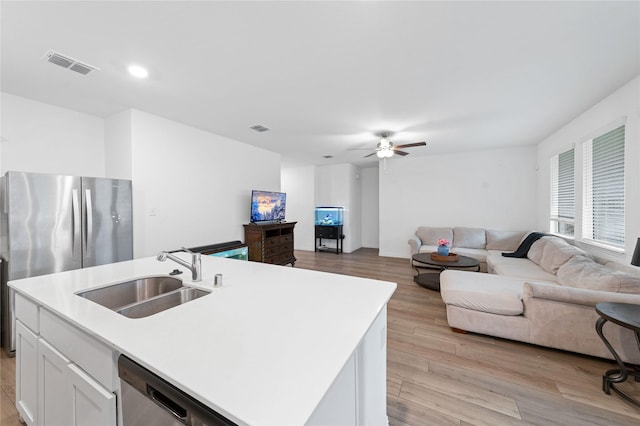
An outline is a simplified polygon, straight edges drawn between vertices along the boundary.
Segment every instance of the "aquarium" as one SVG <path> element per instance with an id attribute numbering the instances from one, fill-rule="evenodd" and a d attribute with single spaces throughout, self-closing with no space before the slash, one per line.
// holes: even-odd
<path id="1" fill-rule="evenodd" d="M 334 226 L 343 225 L 343 215 L 344 209 L 341 207 L 315 207 L 315 225 Z"/>
<path id="2" fill-rule="evenodd" d="M 241 247 L 228 250 L 215 253 L 209 254 L 211 256 L 228 258 L 242 260 L 248 260 L 248 246 L 243 246 L 245 247 Z"/>

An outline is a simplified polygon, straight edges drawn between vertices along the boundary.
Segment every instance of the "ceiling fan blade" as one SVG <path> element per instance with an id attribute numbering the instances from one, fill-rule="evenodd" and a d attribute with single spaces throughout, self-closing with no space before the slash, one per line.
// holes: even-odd
<path id="1" fill-rule="evenodd" d="M 376 154 L 376 152 L 372 152 L 374 153 L 371 153 L 367 155 L 366 155 L 362 158 L 367 158 L 372 156 Z"/>
<path id="2" fill-rule="evenodd" d="M 398 145 L 394 146 L 394 149 L 401 149 L 413 147 L 422 146 L 426 146 L 426 142 L 422 141 L 424 142 L 419 142 L 407 144 Z"/>
<path id="3" fill-rule="evenodd" d="M 409 154 L 408 152 L 401 151 L 397 150 L 393 150 L 394 154 L 397 154 L 401 156 L 405 156 Z"/>

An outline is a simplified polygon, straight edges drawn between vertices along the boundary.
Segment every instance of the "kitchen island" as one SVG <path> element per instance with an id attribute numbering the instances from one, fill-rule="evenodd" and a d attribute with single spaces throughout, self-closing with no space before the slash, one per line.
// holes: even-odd
<path id="1" fill-rule="evenodd" d="M 120 383 L 117 370 L 117 357 L 123 354 L 233 422 L 245 425 L 364 424 L 386 424 L 386 305 L 396 288 L 394 283 L 231 259 L 202 256 L 202 282 L 192 283 L 188 271 L 179 276 L 186 285 L 212 290 L 210 294 L 145 318 L 131 319 L 77 295 L 81 291 L 147 276 L 167 275 L 178 265 L 170 261 L 162 263 L 152 257 L 9 282 L 16 293 L 17 361 L 17 408 L 28 424 L 42 424 L 52 397 L 61 399 L 58 408 L 74 397 L 43 388 L 43 377 L 55 377 L 57 370 L 48 367 L 47 356 L 56 355 L 62 370 L 70 364 L 74 379 L 84 378 L 104 404 L 97 415 L 107 424 L 121 424 Z M 214 274 L 223 274 L 223 286 L 213 287 Z M 178 253 L 184 260 L 190 259 L 187 254 Z"/>

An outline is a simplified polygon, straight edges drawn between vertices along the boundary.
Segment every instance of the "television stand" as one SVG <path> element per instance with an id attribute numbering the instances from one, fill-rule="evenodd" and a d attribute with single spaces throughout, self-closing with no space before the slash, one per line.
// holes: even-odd
<path id="1" fill-rule="evenodd" d="M 297 259 L 294 257 L 294 228 L 297 222 L 288 222 L 263 224 L 250 223 L 244 225 L 245 243 L 248 247 L 249 253 L 249 261 L 282 265 L 291 264 L 293 267 Z"/>

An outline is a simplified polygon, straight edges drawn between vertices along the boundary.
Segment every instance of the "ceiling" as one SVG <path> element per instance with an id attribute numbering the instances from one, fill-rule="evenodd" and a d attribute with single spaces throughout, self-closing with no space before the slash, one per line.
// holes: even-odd
<path id="1" fill-rule="evenodd" d="M 105 118 L 131 107 L 282 154 L 288 165 L 348 163 L 376 166 L 377 157 L 361 158 L 375 148 L 377 131 L 392 130 L 394 144 L 426 141 L 428 146 L 408 149 L 412 156 L 535 144 L 640 73 L 640 2 L 479 2 L 364 2 L 304 1 L 290 2 L 138 1 L 16 2 L 1 1 L 1 91 Z M 43 56 L 50 48 L 101 69 L 84 76 L 47 62 Z M 127 73 L 128 64 L 142 64 L 150 70 L 147 80 L 137 80 Z M 272 130 L 260 134 L 248 127 L 258 123 Z"/>

